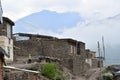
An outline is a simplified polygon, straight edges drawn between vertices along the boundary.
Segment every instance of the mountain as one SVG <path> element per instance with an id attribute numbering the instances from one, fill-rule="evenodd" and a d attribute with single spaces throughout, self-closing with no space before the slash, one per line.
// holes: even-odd
<path id="1" fill-rule="evenodd" d="M 33 31 L 31 32 L 35 31 L 34 32 L 38 31 L 39 32 L 43 30 L 44 31 L 56 32 L 59 33 L 60 31 L 61 30 L 65 28 L 70 28 L 77 25 L 77 22 L 78 24 L 81 20 L 82 22 L 82 19 L 79 14 L 74 12 L 60 13 L 54 12 L 56 11 L 43 10 L 43 11 L 31 14 L 18 20 L 15 22 L 14 33 L 19 32 L 29 32 Z"/>

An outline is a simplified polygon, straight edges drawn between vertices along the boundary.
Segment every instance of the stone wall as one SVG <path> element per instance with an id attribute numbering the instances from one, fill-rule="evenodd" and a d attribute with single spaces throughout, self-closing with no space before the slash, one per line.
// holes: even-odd
<path id="1" fill-rule="evenodd" d="M 98 60 L 94 58 L 93 60 L 92 58 L 92 68 L 97 68 L 98 66 Z"/>
<path id="2" fill-rule="evenodd" d="M 37 41 L 37 40 L 35 41 L 31 40 L 28 40 L 24 41 L 14 41 L 14 45 L 19 48 L 14 49 L 15 57 L 17 61 L 17 58 L 19 58 L 19 56 L 23 56 L 27 57 L 30 53 L 32 56 L 38 56 L 42 55 L 45 56 L 56 57 L 60 59 L 64 65 L 65 66 L 71 69 L 72 67 L 70 66 L 72 62 L 71 60 L 73 56 L 70 49 L 71 49 L 68 42 L 66 42 L 58 40 L 43 40 Z"/>
<path id="3" fill-rule="evenodd" d="M 34 74 L 26 72 L 18 71 L 10 71 L 12 72 L 8 71 L 10 72 L 4 72 L 3 76 L 3 80 L 43 80 L 41 79 L 40 79 L 37 75 L 38 79 L 35 79 Z"/>
<path id="4" fill-rule="evenodd" d="M 0 47 L 2 47 L 10 56 L 10 58 L 6 58 L 5 56 L 5 58 L 7 62 L 12 62 L 13 60 L 13 55 L 14 57 L 13 52 L 13 46 L 12 33 L 12 26 L 14 25 L 14 21 L 13 23 L 9 18 L 3 17 L 3 24 L 0 24 Z"/>
<path id="5" fill-rule="evenodd" d="M 3 24 L 0 24 L 0 36 L 7 36 L 8 33 L 9 33 L 12 38 L 12 31 L 13 33 L 12 26 L 14 25 L 14 21 L 13 23 L 9 18 L 5 17 L 3 17 Z M 8 28 L 8 24 L 10 26 L 9 31 L 11 32 L 6 32 L 9 30 L 7 30 Z"/>
<path id="6" fill-rule="evenodd" d="M 8 38 L 9 37 L 4 36 L 0 36 L 0 47 L 1 47 L 11 56 L 9 58 L 5 57 L 6 61 L 9 62 L 13 61 L 13 55 L 14 57 L 13 52 L 13 40 Z"/>
<path id="7" fill-rule="evenodd" d="M 6 33 L 6 27 L 3 26 L 3 24 L 0 24 L 0 36 L 3 35 L 7 36 L 6 35 L 7 31 Z"/>
<path id="8" fill-rule="evenodd" d="M 84 60 L 81 56 L 75 56 L 74 60 L 73 61 L 73 73 L 76 75 L 81 75 L 85 73 L 89 68 L 90 70 L 90 65 L 85 62 L 85 58 Z"/>
<path id="9" fill-rule="evenodd" d="M 61 60 L 62 64 L 63 65 L 69 69 L 76 75 L 79 75 L 84 72 L 88 69 L 89 69 L 89 65 L 86 63 L 85 62 L 86 54 L 85 47 L 85 43 L 76 41 L 77 40 L 69 39 L 61 39 L 49 37 L 48 38 L 43 36 L 35 35 L 29 35 L 31 34 L 27 35 L 28 34 L 24 35 L 23 33 L 24 36 L 22 37 L 26 36 L 30 38 L 27 40 L 14 40 L 14 44 L 17 48 L 14 49 L 14 50 L 16 61 L 18 57 L 19 59 L 19 56 L 23 56 L 27 57 L 30 53 L 33 56 L 39 56 L 41 55 L 46 56 L 53 57 L 57 58 Z"/>

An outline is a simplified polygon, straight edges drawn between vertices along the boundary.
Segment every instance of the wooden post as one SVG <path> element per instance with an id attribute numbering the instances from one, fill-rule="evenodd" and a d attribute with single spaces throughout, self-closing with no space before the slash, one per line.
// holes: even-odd
<path id="1" fill-rule="evenodd" d="M 103 48 L 104 60 L 104 67 L 105 65 L 106 59 L 105 50 L 104 39 L 103 35 L 102 37 L 102 42 Z"/>
<path id="2" fill-rule="evenodd" d="M 102 79 L 101 70 L 102 72 L 101 67 L 101 60 L 102 62 L 101 58 L 102 60 L 102 55 L 100 49 L 100 44 L 98 40 L 98 49 L 99 57 L 99 61 L 100 73 L 100 79 L 98 80 L 100 80 Z"/>

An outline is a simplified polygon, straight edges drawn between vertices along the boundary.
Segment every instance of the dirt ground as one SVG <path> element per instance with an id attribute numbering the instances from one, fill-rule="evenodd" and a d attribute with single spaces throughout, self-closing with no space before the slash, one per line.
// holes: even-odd
<path id="1" fill-rule="evenodd" d="M 74 78 L 76 79 L 69 79 L 72 80 L 97 80 L 97 77 L 100 76 L 100 72 L 104 69 L 103 67 L 100 71 L 100 68 L 93 68 L 95 69 L 91 69 L 87 71 L 84 75 L 77 77 Z M 26 64 L 26 60 L 27 62 L 26 58 L 20 58 L 20 61 L 19 59 L 17 64 L 17 62 L 13 64 L 12 65 L 12 66 L 20 68 L 25 68 L 27 66 L 33 65 L 37 63 Z M 66 69 L 65 70 L 68 74 L 70 71 Z M 23 63 L 24 63 L 24 64 L 23 65 Z"/>
<path id="2" fill-rule="evenodd" d="M 97 76 L 98 78 L 100 76 L 100 72 L 104 69 L 104 67 L 101 71 L 100 68 L 94 68 L 96 69 L 91 69 L 85 73 L 86 74 L 80 77 L 77 77 L 76 80 L 97 80 Z"/>

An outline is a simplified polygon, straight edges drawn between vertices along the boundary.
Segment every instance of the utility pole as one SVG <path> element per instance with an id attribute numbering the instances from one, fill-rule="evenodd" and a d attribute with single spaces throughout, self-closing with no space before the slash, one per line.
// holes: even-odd
<path id="1" fill-rule="evenodd" d="M 102 71 L 101 68 L 101 63 L 102 55 L 100 49 L 100 44 L 98 40 L 98 49 L 99 57 L 99 61 L 100 73 L 100 79 L 98 80 L 101 80 L 102 77 L 101 72 Z"/>
<path id="2" fill-rule="evenodd" d="M 104 66 L 105 64 L 106 59 L 105 50 L 104 39 L 103 35 L 102 37 L 102 42 L 103 48 L 104 60 Z"/>
<path id="3" fill-rule="evenodd" d="M 99 57 L 101 57 L 100 46 L 99 40 L 98 42 L 98 49 Z"/>

